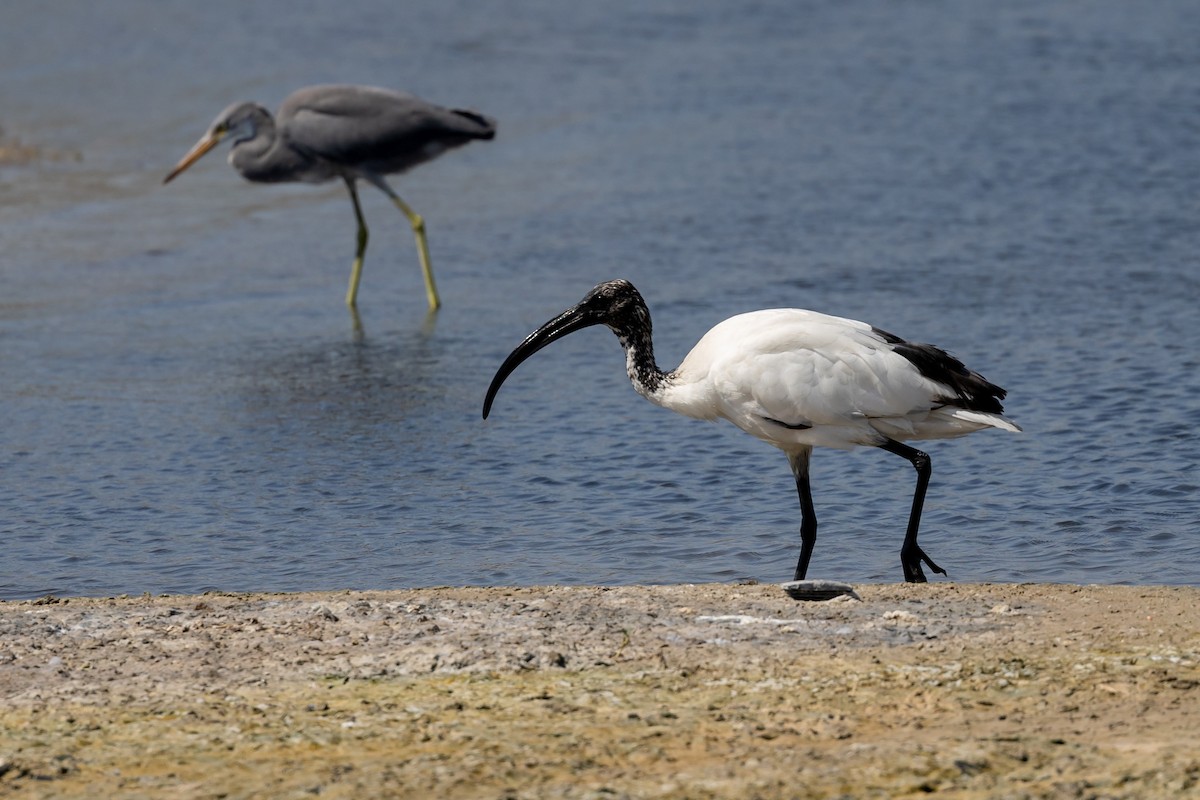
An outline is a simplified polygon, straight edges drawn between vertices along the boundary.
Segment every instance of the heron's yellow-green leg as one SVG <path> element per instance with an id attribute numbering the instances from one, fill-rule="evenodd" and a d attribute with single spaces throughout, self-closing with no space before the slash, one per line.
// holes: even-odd
<path id="1" fill-rule="evenodd" d="M 369 234 L 361 209 L 357 191 L 353 179 L 346 178 L 346 183 L 353 205 L 358 226 L 356 255 L 352 265 L 352 269 L 346 297 L 346 304 L 352 310 L 356 309 L 356 299 L 361 276 L 363 260 L 368 240 Z"/>
<path id="2" fill-rule="evenodd" d="M 387 191 L 388 195 L 400 211 L 407 217 L 415 236 L 430 310 L 437 310 L 441 304 L 434 280 L 431 268 L 423 218 L 396 194 L 392 191 Z"/>

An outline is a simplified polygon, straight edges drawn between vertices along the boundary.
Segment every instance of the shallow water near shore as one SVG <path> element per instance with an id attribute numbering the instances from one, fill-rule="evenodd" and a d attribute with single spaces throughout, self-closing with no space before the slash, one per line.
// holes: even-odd
<path id="1" fill-rule="evenodd" d="M 536 356 L 508 379 L 487 422 L 479 419 L 483 393 L 498 363 L 530 331 L 606 278 L 629 277 L 651 304 L 660 364 L 673 366 L 713 323 L 740 311 L 786 304 L 862 319 L 906 337 L 940 344 L 1010 392 L 1005 408 L 1027 433 L 988 432 L 927 446 L 935 464 L 921 542 L 955 580 L 1194 584 L 1200 581 L 1197 442 L 1200 171 L 1195 168 L 1200 115 L 1200 9 L 1180 0 L 1138 9 L 1121 3 L 764 4 L 743 8 L 716 2 L 572 6 L 354 2 L 296 14 L 280 3 L 210 3 L 186 10 L 123 0 L 105 5 L 14 3 L 0 32 L 0 448 L 0 598 L 219 590 L 278 591 L 474 584 L 618 584 L 790 579 L 798 548 L 799 507 L 784 456 L 730 427 L 684 420 L 645 403 L 629 389 L 618 344 L 602 329 L 578 334 Z M 426 219 L 444 310 L 428 319 L 410 231 L 378 192 L 362 193 L 372 235 L 355 325 L 342 303 L 354 236 L 352 211 L 341 186 L 248 186 L 214 153 L 165 188 L 161 178 L 229 101 L 253 98 L 274 109 L 292 88 L 328 80 L 389 85 L 499 118 L 498 139 L 465 147 L 394 182 Z M 821 528 L 809 576 L 863 582 L 899 580 L 898 553 L 914 482 L 910 466 L 885 452 L 816 452 L 812 479 Z"/>

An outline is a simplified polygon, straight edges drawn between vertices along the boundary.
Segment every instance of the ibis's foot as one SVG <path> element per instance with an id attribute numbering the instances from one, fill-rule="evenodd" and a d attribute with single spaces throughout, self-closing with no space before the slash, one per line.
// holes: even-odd
<path id="1" fill-rule="evenodd" d="M 912 549 L 902 548 L 901 559 L 906 582 L 922 583 L 927 581 L 920 562 L 924 561 L 935 573 L 946 575 L 946 571 L 935 563 L 919 546 L 913 545 Z"/>

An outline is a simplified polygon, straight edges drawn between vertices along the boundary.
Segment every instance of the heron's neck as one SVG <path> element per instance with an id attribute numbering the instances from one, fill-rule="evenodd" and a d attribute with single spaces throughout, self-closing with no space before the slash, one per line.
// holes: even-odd
<path id="1" fill-rule="evenodd" d="M 281 179 L 274 176 L 276 165 L 271 153 L 277 143 L 276 128 L 273 118 L 269 114 L 263 113 L 254 117 L 252 135 L 235 142 L 230 153 L 229 161 L 234 168 L 249 180 L 267 182 Z"/>

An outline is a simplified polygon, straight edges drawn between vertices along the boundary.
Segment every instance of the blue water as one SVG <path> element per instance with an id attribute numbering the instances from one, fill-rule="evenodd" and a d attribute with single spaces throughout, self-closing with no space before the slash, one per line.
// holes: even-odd
<path id="1" fill-rule="evenodd" d="M 738 5 L 720 0 L 602 3 L 341 2 L 299 12 L 291 3 L 16 2 L 7 3 L 0 31 L 0 145 L 36 146 L 38 155 L 0 163 L 0 596 L 401 587 L 452 584 L 635 583 L 789 579 L 797 555 L 799 510 L 785 457 L 731 427 L 686 420 L 646 404 L 628 387 L 618 343 L 602 328 L 575 335 L 530 360 L 507 381 L 486 424 L 479 416 L 484 391 L 497 365 L 528 332 L 606 278 L 629 277 L 651 303 L 660 363 L 673 366 L 708 327 L 738 311 L 791 304 L 862 319 L 907 337 L 942 344 L 1010 392 L 1006 407 L 1027 433 L 988 432 L 927 446 L 935 462 L 921 542 L 954 580 L 1200 583 L 1200 480 L 1196 429 L 1200 376 L 1200 6 L 1191 2 L 770 2 Z M 410 232 L 383 197 L 363 189 L 371 238 L 355 327 L 342 302 L 353 243 L 353 214 L 341 186 L 249 186 L 214 154 L 165 188 L 160 179 L 228 102 L 253 98 L 271 107 L 300 85 L 333 80 L 391 85 L 498 117 L 500 137 L 459 150 L 396 181 L 399 192 L 425 216 L 445 309 L 428 320 Z M 816 452 L 812 480 L 821 527 L 809 577 L 894 582 L 914 475 L 907 463 L 881 451 Z"/>

